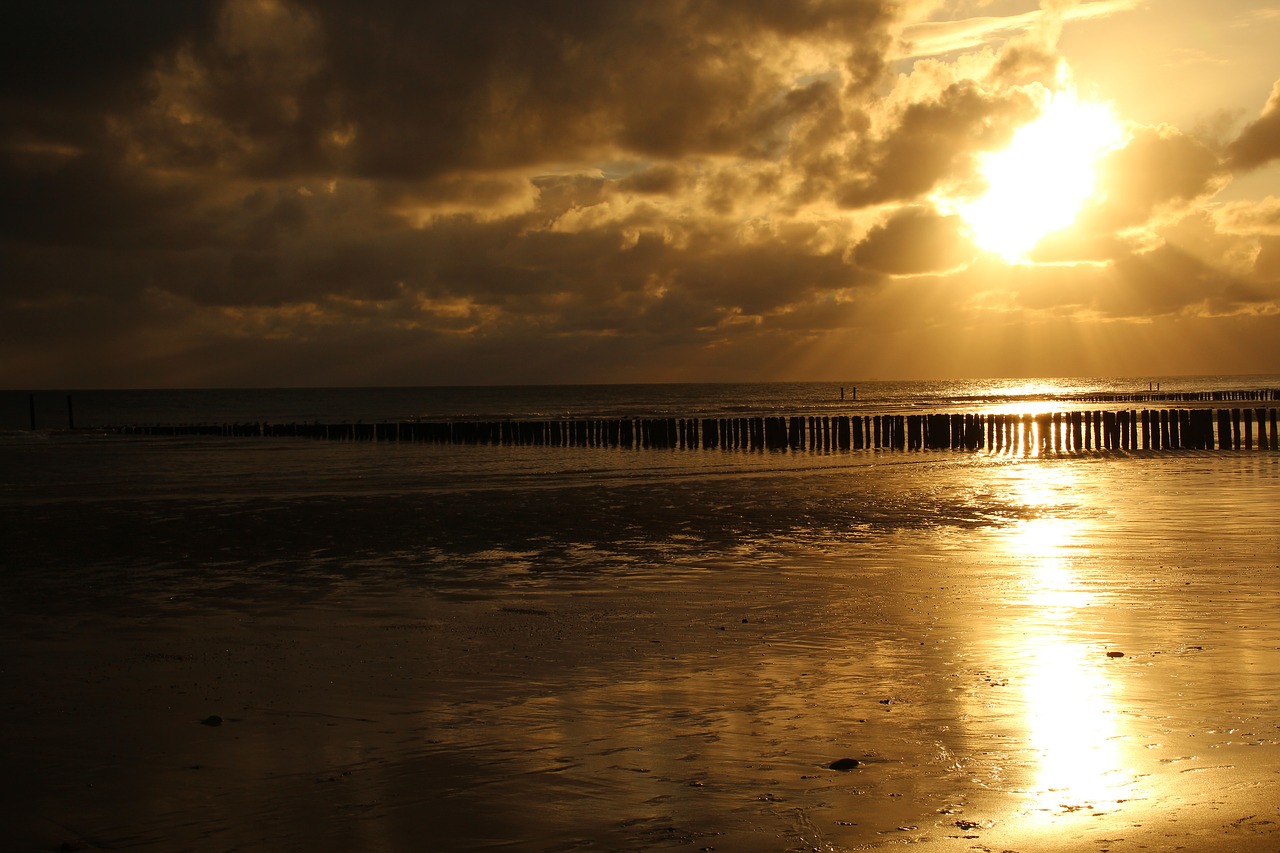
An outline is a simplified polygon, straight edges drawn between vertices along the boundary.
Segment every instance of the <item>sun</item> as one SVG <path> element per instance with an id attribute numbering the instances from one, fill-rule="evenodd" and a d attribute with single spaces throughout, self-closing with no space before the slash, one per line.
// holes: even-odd
<path id="1" fill-rule="evenodd" d="M 1123 127 L 1108 104 L 1080 100 L 1074 90 L 1066 89 L 1047 95 L 1039 117 L 1018 129 L 1008 148 L 981 156 L 979 169 L 988 189 L 974 200 L 955 205 L 955 210 L 967 224 L 975 245 L 1013 262 L 1024 260 L 1042 237 L 1071 225 L 1086 202 L 1095 192 L 1095 166 L 1103 156 L 1123 146 L 1128 141 Z"/>

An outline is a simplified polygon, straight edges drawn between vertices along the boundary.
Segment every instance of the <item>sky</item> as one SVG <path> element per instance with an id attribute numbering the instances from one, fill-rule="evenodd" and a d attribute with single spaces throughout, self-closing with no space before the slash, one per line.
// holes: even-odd
<path id="1" fill-rule="evenodd" d="M 0 388 L 79 388 L 510 384 L 1198 375 L 1280 372 L 1280 5 L 1252 0 L 902 0 L 458 0 L 193 0 L 185 2 L 22 0 L 0 12 Z"/>

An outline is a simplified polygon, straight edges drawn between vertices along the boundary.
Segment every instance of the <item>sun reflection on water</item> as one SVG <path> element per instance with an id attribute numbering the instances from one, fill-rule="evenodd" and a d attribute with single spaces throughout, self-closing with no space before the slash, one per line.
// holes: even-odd
<path id="1" fill-rule="evenodd" d="M 1031 792 L 1036 810 L 1049 815 L 1081 809 L 1103 810 L 1126 798 L 1128 777 L 1116 744 L 1117 732 L 1111 685 L 1088 650 L 1053 633 L 1029 636 L 1026 649 L 1030 663 L 1024 680 L 1030 742 L 1040 762 Z"/>
<path id="2" fill-rule="evenodd" d="M 1067 812 L 1087 809 L 1089 813 L 1109 810 L 1127 798 L 1132 780 L 1117 744 L 1120 735 L 1114 686 L 1108 676 L 1108 660 L 1080 624 L 1089 608 L 1100 603 L 1077 567 L 1083 520 L 1060 509 L 1064 494 L 1071 493 L 1073 473 L 1067 469 L 1036 469 L 1011 484 L 1028 509 L 1040 514 L 1019 524 L 1007 540 L 1008 555 L 1021 567 L 1019 616 L 1012 624 L 1011 649 L 1022 663 L 1021 688 L 1029 743 L 1036 766 L 1028 789 L 1033 813 L 1049 818 Z"/>

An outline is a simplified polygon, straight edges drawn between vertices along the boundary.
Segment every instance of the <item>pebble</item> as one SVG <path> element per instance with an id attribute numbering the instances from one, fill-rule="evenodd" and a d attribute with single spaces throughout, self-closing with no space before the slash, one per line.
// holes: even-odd
<path id="1" fill-rule="evenodd" d="M 847 771 L 859 767 L 861 763 L 859 760 L 845 757 L 831 762 L 828 766 L 829 769 L 840 771 Z"/>
<path id="2" fill-rule="evenodd" d="M 220 716 L 215 714 L 207 717 L 199 722 L 203 725 L 216 727 L 222 724 L 223 720 Z"/>
<path id="3" fill-rule="evenodd" d="M 1124 653 L 1119 651 L 1109 651 L 1106 653 L 1108 658 L 1119 658 L 1124 656 Z"/>

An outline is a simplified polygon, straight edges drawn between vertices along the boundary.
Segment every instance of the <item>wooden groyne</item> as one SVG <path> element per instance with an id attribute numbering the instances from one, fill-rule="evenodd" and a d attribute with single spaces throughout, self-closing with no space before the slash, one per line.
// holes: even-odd
<path id="1" fill-rule="evenodd" d="M 1068 399 L 1083 403 L 1119 403 L 1164 402 L 1198 403 L 1215 402 L 1264 402 L 1280 400 L 1280 389 L 1245 389 L 1240 390 L 1174 391 L 1167 392 L 1155 391 L 1090 393 L 1074 395 Z"/>
<path id="2" fill-rule="evenodd" d="M 208 425 L 123 426 L 119 432 L 135 435 L 211 435 L 229 437 L 284 437 L 323 440 L 485 445 L 782 452 L 841 452 L 866 450 L 921 451 L 959 450 L 1032 455 L 1084 452 L 1121 452 L 1181 450 L 1280 450 L 1277 408 L 1241 407 L 1188 409 L 1091 410 L 1028 414 L 975 413 L 729 417 L 725 418 L 639 418 L 357 423 L 247 423 Z"/>

